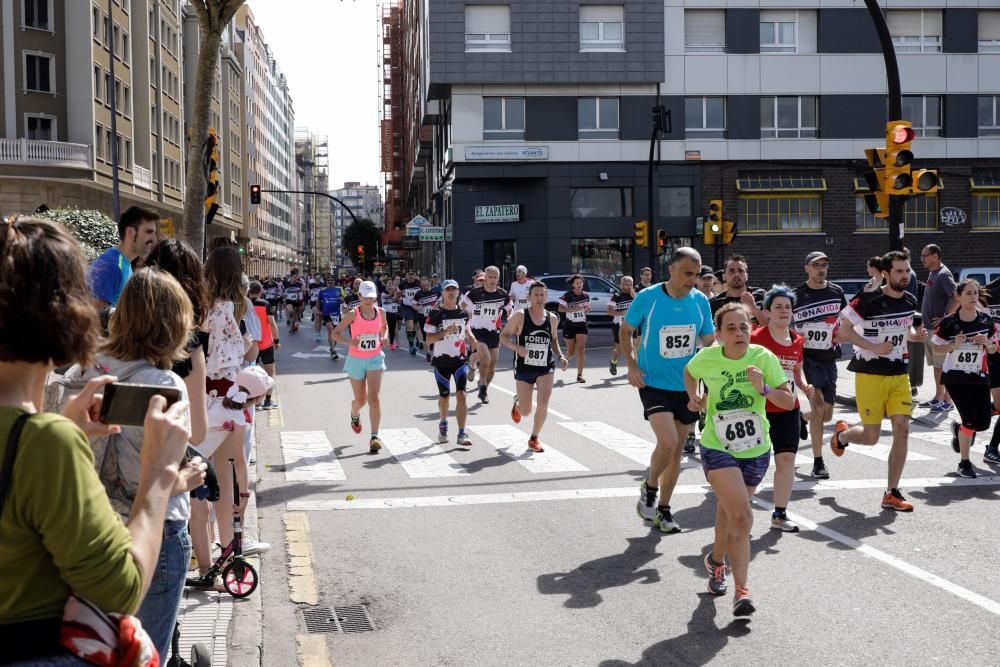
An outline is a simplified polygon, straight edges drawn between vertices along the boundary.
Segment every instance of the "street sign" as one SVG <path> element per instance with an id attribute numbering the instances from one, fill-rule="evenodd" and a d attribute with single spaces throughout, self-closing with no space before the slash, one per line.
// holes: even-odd
<path id="1" fill-rule="evenodd" d="M 172 218 L 162 218 L 160 221 L 160 235 L 167 237 L 174 237 L 175 233 L 174 222 Z"/>
<path id="2" fill-rule="evenodd" d="M 445 241 L 445 236 L 444 227 L 438 226 L 425 226 L 419 228 L 419 241 Z"/>
<path id="3" fill-rule="evenodd" d="M 450 225 L 445 228 L 445 241 L 450 242 L 453 240 L 453 225 Z"/>
<path id="4" fill-rule="evenodd" d="M 475 206 L 474 211 L 474 222 L 479 223 L 516 222 L 520 220 L 520 204 L 503 204 L 501 205 L 493 205 Z"/>

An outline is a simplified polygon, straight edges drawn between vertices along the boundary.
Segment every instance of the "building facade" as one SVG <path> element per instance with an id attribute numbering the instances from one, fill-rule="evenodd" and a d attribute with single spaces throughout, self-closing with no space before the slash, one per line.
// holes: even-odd
<path id="1" fill-rule="evenodd" d="M 334 271 L 333 248 L 332 210 L 336 205 L 328 197 L 309 193 L 329 193 L 328 137 L 313 135 L 308 128 L 297 128 L 296 133 L 296 163 L 302 174 L 302 200 L 304 243 L 311 272 L 328 273 Z"/>
<path id="2" fill-rule="evenodd" d="M 399 53 L 401 114 L 407 117 L 392 137 L 405 165 L 392 171 L 392 188 L 403 196 L 403 213 L 395 215 L 395 226 L 416 214 L 452 230 L 445 263 L 460 278 L 483 264 L 527 265 L 533 273 L 581 271 L 608 276 L 631 273 L 650 262 L 648 251 L 633 244 L 633 223 L 655 212 L 656 228 L 667 231 L 669 248 L 691 243 L 714 263 L 714 248 L 702 246 L 696 222 L 712 199 L 723 199 L 725 219 L 735 221 L 739 235 L 724 251 L 749 257 L 753 282 L 798 281 L 805 254 L 817 248 L 832 256 L 834 277 L 864 276 L 864 258 L 888 248 L 888 231 L 863 205 L 864 149 L 884 144 L 887 103 L 885 72 L 876 32 L 866 11 L 850 2 L 755 3 L 737 8 L 668 2 L 451 3 L 435 0 L 402 4 Z M 900 62 L 905 116 L 916 128 L 915 165 L 939 168 L 945 185 L 938 194 L 916 197 L 907 204 L 905 244 L 914 249 L 931 242 L 939 244 L 953 267 L 998 264 L 1000 181 L 1000 10 L 948 6 L 942 0 L 912 8 L 896 3 L 886 13 Z M 653 109 L 658 94 L 669 115 L 667 131 L 653 148 L 659 159 L 651 193 L 647 184 Z M 425 264 L 432 258 L 419 249 L 411 257 Z"/>
<path id="3" fill-rule="evenodd" d="M 377 228 L 384 231 L 384 211 L 381 192 L 377 185 L 363 185 L 359 182 L 345 182 L 342 188 L 332 191 L 331 194 L 348 206 L 358 219 L 370 219 Z M 343 242 L 344 232 L 354 220 L 344 207 L 334 204 L 333 209 L 333 226 L 334 234 L 333 239 L 335 264 L 339 269 L 353 266 L 350 256 Z"/>

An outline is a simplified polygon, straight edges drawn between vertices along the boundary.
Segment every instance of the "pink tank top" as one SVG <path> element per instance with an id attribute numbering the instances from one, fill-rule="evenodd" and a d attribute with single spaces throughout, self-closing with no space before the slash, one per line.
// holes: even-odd
<path id="1" fill-rule="evenodd" d="M 360 348 L 353 345 L 349 348 L 349 356 L 360 358 L 372 358 L 380 353 L 382 343 L 381 339 L 382 319 L 381 311 L 376 307 L 376 317 L 371 320 L 367 320 L 362 317 L 360 307 L 356 307 L 354 311 L 355 317 L 350 326 L 350 335 L 352 339 L 360 337 Z"/>

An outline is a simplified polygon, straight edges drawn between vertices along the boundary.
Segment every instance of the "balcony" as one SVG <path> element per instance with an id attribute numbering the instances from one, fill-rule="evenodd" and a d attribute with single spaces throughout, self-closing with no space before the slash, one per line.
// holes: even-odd
<path id="1" fill-rule="evenodd" d="M 152 189 L 152 179 L 150 170 L 138 165 L 134 165 L 133 170 L 134 175 L 133 180 L 134 186 L 143 187 L 147 189 Z"/>
<path id="2" fill-rule="evenodd" d="M 0 143 L 0 164 L 91 169 L 93 164 L 91 145 L 51 141 L 1 138 Z"/>

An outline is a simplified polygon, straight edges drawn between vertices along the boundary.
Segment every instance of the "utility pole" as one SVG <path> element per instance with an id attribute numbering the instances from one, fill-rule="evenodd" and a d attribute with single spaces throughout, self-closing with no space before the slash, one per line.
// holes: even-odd
<path id="1" fill-rule="evenodd" d="M 655 221 L 656 211 L 655 207 L 656 201 L 654 186 L 654 174 L 658 161 L 656 151 L 661 134 L 667 134 L 671 132 L 671 118 L 670 114 L 661 103 L 660 94 L 660 84 L 657 84 L 656 103 L 652 109 L 653 123 L 649 154 L 647 187 L 648 191 L 648 240 L 647 247 L 649 265 L 652 271 L 652 282 L 658 282 L 659 278 L 658 245 L 651 241 L 658 238 Z"/>
<path id="2" fill-rule="evenodd" d="M 105 35 L 109 44 L 109 79 L 107 85 L 109 100 L 111 108 L 111 130 L 112 138 L 111 147 L 112 169 L 112 217 L 117 224 L 121 217 L 120 202 L 119 163 L 117 125 L 117 111 L 115 67 L 115 54 L 116 46 L 113 29 L 113 0 L 108 0 L 108 20 L 105 26 Z"/>

